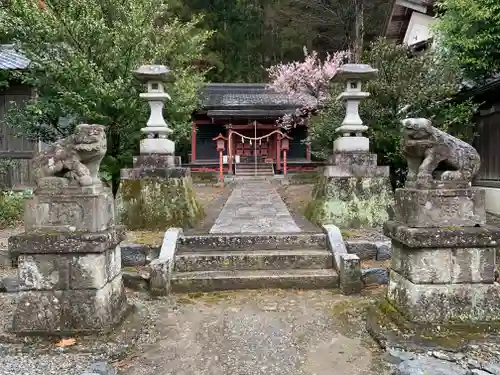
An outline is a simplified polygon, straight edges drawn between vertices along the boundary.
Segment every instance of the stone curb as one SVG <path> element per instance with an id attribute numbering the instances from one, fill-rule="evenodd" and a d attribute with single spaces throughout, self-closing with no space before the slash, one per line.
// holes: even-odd
<path id="1" fill-rule="evenodd" d="M 360 258 L 355 254 L 349 254 L 348 252 L 340 230 L 336 225 L 324 225 L 323 229 L 327 236 L 327 246 L 333 255 L 335 268 L 339 274 L 340 286 L 342 293 L 347 295 L 361 292 L 362 287 Z"/>
<path id="2" fill-rule="evenodd" d="M 361 270 L 362 275 L 361 277 L 364 285 L 373 284 L 384 285 L 388 284 L 389 280 L 389 270 L 385 268 L 369 268 Z"/>
<path id="3" fill-rule="evenodd" d="M 419 352 L 405 351 L 391 347 L 386 349 L 385 360 L 390 363 L 397 366 L 392 375 L 409 375 L 438 373 L 444 375 L 500 375 L 500 364 L 494 361 L 489 361 L 478 360 L 470 357 L 466 354 L 461 352 L 453 352 L 436 350 L 424 352 Z"/>
<path id="4" fill-rule="evenodd" d="M 346 240 L 345 242 L 348 253 L 356 254 L 362 260 L 373 260 L 382 261 L 386 260 L 391 259 L 392 249 L 391 240 L 383 241 L 355 240 Z"/>
<path id="5" fill-rule="evenodd" d="M 177 247 L 177 243 L 179 238 L 183 232 L 181 228 L 169 228 L 165 233 L 160 253 L 158 258 L 151 261 L 149 265 L 150 283 L 150 291 L 153 295 L 162 296 L 168 295 L 170 292 L 170 284 L 175 262 L 175 255 Z"/>
<path id="6" fill-rule="evenodd" d="M 160 246 L 153 246 L 145 244 L 127 243 L 120 243 L 122 262 L 122 267 L 144 266 L 150 263 L 154 259 L 158 258 L 161 248 Z"/>

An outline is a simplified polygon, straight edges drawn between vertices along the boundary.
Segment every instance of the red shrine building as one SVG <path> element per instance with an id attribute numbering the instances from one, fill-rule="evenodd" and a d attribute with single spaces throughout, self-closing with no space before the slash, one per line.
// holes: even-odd
<path id="1" fill-rule="evenodd" d="M 303 104 L 293 100 L 286 95 L 272 91 L 264 84 L 243 84 L 211 83 L 203 87 L 200 91 L 201 108 L 193 114 L 191 141 L 190 167 L 193 172 L 219 172 L 219 152 L 216 146 L 216 139 L 220 134 L 226 139 L 223 154 L 224 173 L 233 174 L 259 174 L 263 175 L 282 174 L 284 167 L 284 152 L 286 152 L 286 171 L 293 172 L 314 170 L 322 163 L 312 161 L 310 147 L 307 141 L 307 125 L 302 125 L 286 130 L 277 125 L 277 120 L 285 114 L 293 112 Z"/>

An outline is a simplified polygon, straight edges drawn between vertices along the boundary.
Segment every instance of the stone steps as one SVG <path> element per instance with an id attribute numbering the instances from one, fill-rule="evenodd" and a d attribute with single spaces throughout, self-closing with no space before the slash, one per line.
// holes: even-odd
<path id="1" fill-rule="evenodd" d="M 324 269 L 333 267 L 333 256 L 326 250 L 314 249 L 300 250 L 296 249 L 282 250 L 270 249 L 272 250 L 225 251 L 214 251 L 183 253 L 176 255 L 175 267 L 175 271 L 180 272 L 211 271 L 254 270 L 275 270 L 298 269 Z"/>
<path id="2" fill-rule="evenodd" d="M 171 285 L 172 291 L 182 293 L 197 291 L 220 291 L 225 290 L 248 289 L 285 288 L 308 289 L 318 289 L 337 288 L 339 280 L 337 272 L 332 269 L 294 269 L 290 270 L 246 270 L 224 271 L 186 272 L 176 273 L 172 276 Z"/>
<path id="3" fill-rule="evenodd" d="M 240 176 L 274 176 L 274 169 L 272 164 L 237 164 L 235 167 L 235 175 Z"/>
<path id="4" fill-rule="evenodd" d="M 253 170 L 251 171 L 238 171 L 236 172 L 236 176 L 274 176 L 274 172 L 272 171 L 260 171 L 254 172 Z"/>
<path id="5" fill-rule="evenodd" d="M 172 291 L 183 292 L 270 288 L 298 288 L 305 289 L 338 287 L 338 276 L 334 269 L 332 254 L 327 250 L 325 233 L 299 233 L 297 234 L 277 234 L 263 235 L 243 234 L 184 236 L 180 237 L 177 246 L 174 271 L 171 282 Z"/>
<path id="6" fill-rule="evenodd" d="M 326 249 L 326 235 L 322 233 L 297 233 L 295 234 L 234 234 L 215 234 L 184 236 L 180 237 L 177 246 L 177 253 L 197 251 L 246 250 L 293 249 Z"/>

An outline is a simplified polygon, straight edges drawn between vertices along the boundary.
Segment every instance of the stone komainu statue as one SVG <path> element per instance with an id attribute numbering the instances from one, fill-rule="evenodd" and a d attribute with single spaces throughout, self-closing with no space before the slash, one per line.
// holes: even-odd
<path id="1" fill-rule="evenodd" d="M 407 182 L 411 184 L 413 182 L 428 182 L 437 177 L 433 174 L 438 168 L 440 172 L 439 180 L 458 181 L 470 182 L 478 172 L 480 167 L 480 157 L 478 153 L 471 145 L 452 136 L 432 126 L 431 120 L 423 118 L 408 118 L 402 121 L 403 129 L 402 151 L 408 163 L 408 171 Z"/>
<path id="2" fill-rule="evenodd" d="M 77 182 L 80 186 L 88 186 L 101 183 L 98 175 L 100 163 L 106 152 L 107 147 L 105 130 L 104 126 L 89 124 L 81 124 L 76 126 L 73 134 L 52 144 L 47 148 L 38 153 L 32 160 L 32 165 L 37 185 L 40 186 L 44 179 L 56 177 L 67 179 L 71 183 Z"/>

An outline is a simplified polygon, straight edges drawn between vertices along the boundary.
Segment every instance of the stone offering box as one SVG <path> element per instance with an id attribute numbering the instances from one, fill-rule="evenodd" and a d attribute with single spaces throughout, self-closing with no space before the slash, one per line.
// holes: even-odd
<path id="1" fill-rule="evenodd" d="M 36 189 L 33 196 L 26 204 L 25 233 L 9 237 L 9 250 L 12 256 L 18 257 L 18 279 L 19 289 L 16 308 L 12 324 L 12 331 L 19 334 L 41 334 L 56 335 L 100 332 L 108 330 L 123 319 L 127 306 L 122 283 L 120 242 L 124 239 L 124 230 L 115 225 L 115 215 L 113 197 L 110 189 L 100 184 L 84 187 L 67 183 L 67 179 L 52 177 L 52 185 L 45 179 L 43 187 Z"/>

